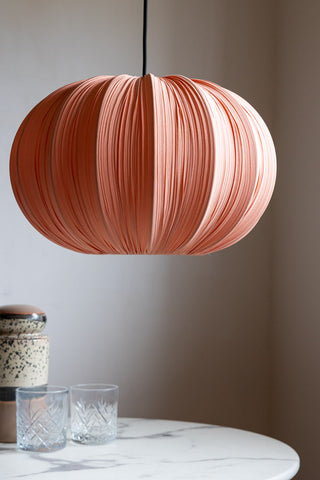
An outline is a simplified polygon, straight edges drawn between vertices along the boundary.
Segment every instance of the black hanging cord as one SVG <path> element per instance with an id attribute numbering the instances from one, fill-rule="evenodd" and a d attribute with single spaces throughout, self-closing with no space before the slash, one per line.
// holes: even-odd
<path id="1" fill-rule="evenodd" d="M 144 0 L 143 19 L 143 61 L 142 76 L 146 76 L 147 62 L 147 16 L 148 4 L 148 0 Z"/>

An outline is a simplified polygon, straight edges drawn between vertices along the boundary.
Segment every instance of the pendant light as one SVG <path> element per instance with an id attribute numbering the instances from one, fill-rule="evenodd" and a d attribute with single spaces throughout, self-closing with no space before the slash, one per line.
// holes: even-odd
<path id="1" fill-rule="evenodd" d="M 276 172 L 276 156 L 271 136 L 265 124 L 253 107 L 236 94 L 209 81 L 190 79 L 178 74 L 160 78 L 146 73 L 147 0 L 144 0 L 143 69 L 141 78 L 125 75 L 96 77 L 68 85 L 56 90 L 34 107 L 22 123 L 15 137 L 11 151 L 10 172 L 12 187 L 17 201 L 22 211 L 31 224 L 48 239 L 64 247 L 78 252 L 96 254 L 176 254 L 203 255 L 226 248 L 243 238 L 256 224 L 268 205 L 274 187 Z"/>

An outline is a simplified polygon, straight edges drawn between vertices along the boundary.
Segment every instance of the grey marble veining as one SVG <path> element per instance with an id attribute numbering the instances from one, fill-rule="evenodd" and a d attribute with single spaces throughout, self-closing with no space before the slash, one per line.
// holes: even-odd
<path id="1" fill-rule="evenodd" d="M 117 440 L 109 444 L 98 446 L 77 445 L 70 442 L 66 448 L 56 452 L 39 454 L 17 451 L 14 445 L 0 445 L 0 480 L 14 479 L 63 480 L 130 480 L 143 479 L 168 480 L 288 480 L 293 478 L 299 467 L 299 458 L 295 451 L 279 441 L 260 435 L 235 429 L 194 423 L 139 419 L 119 419 Z"/>

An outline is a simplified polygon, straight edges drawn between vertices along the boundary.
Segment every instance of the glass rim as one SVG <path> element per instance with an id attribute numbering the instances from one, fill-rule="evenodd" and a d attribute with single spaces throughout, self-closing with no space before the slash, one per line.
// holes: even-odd
<path id="1" fill-rule="evenodd" d="M 65 386 L 56 385 L 52 385 L 48 385 L 27 387 L 17 387 L 16 391 L 17 393 L 44 394 L 44 395 L 48 394 L 52 394 L 67 393 L 69 390 L 69 388 Z"/>
<path id="2" fill-rule="evenodd" d="M 88 383 L 86 384 L 79 384 L 71 385 L 70 388 L 71 391 L 86 391 L 90 392 L 97 391 L 103 391 L 107 392 L 116 391 L 119 389 L 119 386 L 114 384 L 98 384 L 100 383 L 93 384 Z"/>

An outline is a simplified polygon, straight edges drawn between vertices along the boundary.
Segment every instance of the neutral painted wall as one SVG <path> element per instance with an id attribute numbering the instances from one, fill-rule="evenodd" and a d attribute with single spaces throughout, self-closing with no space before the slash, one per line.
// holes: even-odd
<path id="1" fill-rule="evenodd" d="M 319 160 L 320 140 L 320 64 L 319 60 L 320 42 L 319 20 L 320 16 L 320 3 L 316 0 L 284 0 L 279 3 L 277 14 L 278 21 L 277 56 L 278 71 L 276 80 L 275 125 L 278 160 L 278 179 L 273 204 L 274 217 L 273 242 L 273 348 L 271 357 L 273 366 L 272 433 L 295 447 L 301 456 L 301 472 L 297 478 L 304 480 L 314 480 L 319 478 L 320 386 L 320 324 L 319 320 L 320 304 L 319 278 L 320 272 L 320 253 L 319 249 L 320 227 L 319 207 L 320 203 L 320 164 Z"/>
<path id="2" fill-rule="evenodd" d="M 111 381 L 121 385 L 121 415 L 164 417 L 221 423 L 270 433 L 293 445 L 302 457 L 301 480 L 312 480 L 318 477 L 317 472 L 320 390 L 317 378 L 320 361 L 319 290 L 320 255 L 317 247 L 320 227 L 316 207 L 319 202 L 319 96 L 320 5 L 317 0 L 149 0 L 149 71 L 159 75 L 178 73 L 215 81 L 239 93 L 255 106 L 270 125 L 273 117 L 279 172 L 272 208 L 250 235 L 236 246 L 214 255 L 202 258 L 154 257 L 93 257 L 69 252 L 48 242 L 30 227 L 13 200 L 8 173 L 8 159 L 12 140 L 18 125 L 32 106 L 52 90 L 68 82 L 98 74 L 141 73 L 141 1 L 135 0 L 0 0 L 1 11 L 0 22 L 0 216 L 1 226 L 0 249 L 0 304 L 23 302 L 37 304 L 46 310 L 51 344 L 50 382 L 66 384 L 90 381 Z"/>
<path id="3" fill-rule="evenodd" d="M 0 22 L 1 99 L 0 136 L 0 216 L 1 222 L 0 263 L 1 267 L 0 304 L 27 302 L 41 306 L 48 314 L 48 331 L 51 341 L 50 382 L 64 384 L 83 382 L 117 382 L 120 386 L 120 411 L 122 415 L 164 417 L 226 424 L 263 432 L 267 431 L 269 398 L 268 339 L 268 323 L 270 312 L 270 220 L 267 214 L 253 232 L 237 245 L 220 253 L 202 258 L 85 256 L 64 250 L 41 237 L 27 222 L 17 207 L 11 192 L 8 173 L 8 161 L 11 143 L 18 125 L 32 106 L 51 91 L 69 82 L 100 74 L 141 73 L 141 0 L 2 0 Z M 216 81 L 242 95 L 257 108 L 269 124 L 272 115 L 273 3 L 267 0 L 160 0 L 149 0 L 149 71 L 159 75 L 177 73 Z"/>

